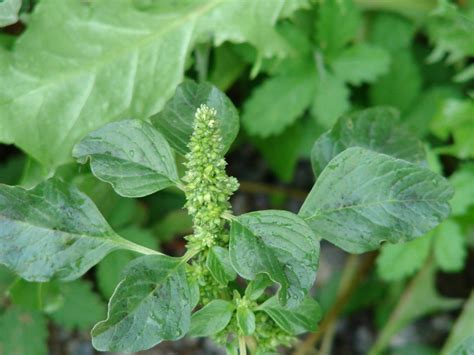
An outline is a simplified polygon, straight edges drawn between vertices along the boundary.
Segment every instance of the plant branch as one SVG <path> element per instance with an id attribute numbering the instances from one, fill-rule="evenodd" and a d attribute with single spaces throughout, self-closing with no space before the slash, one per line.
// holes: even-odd
<path id="1" fill-rule="evenodd" d="M 306 199 L 308 192 L 304 190 L 284 187 L 280 186 L 266 184 L 262 183 L 247 181 L 239 181 L 241 191 L 248 193 L 256 194 L 261 193 L 270 195 L 273 194 L 282 194 L 295 199 L 302 201 Z"/>
<path id="2" fill-rule="evenodd" d="M 244 336 L 240 336 L 239 339 L 239 355 L 247 355 L 246 344 L 245 338 Z"/>
<path id="3" fill-rule="evenodd" d="M 347 260 L 344 269 L 335 303 L 326 314 L 323 320 L 320 324 L 318 331 L 309 335 L 297 348 L 293 355 L 306 355 L 310 353 L 325 332 L 329 330 L 337 320 L 340 313 L 341 313 L 355 290 L 364 277 L 371 268 L 375 260 L 376 253 L 371 253 L 362 257 L 355 255 L 350 255 Z M 333 335 L 328 335 L 327 343 L 332 340 Z"/>

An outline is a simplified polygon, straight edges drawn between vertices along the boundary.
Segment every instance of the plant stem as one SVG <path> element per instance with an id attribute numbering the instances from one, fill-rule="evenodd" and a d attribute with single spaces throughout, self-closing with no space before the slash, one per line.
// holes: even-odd
<path id="1" fill-rule="evenodd" d="M 344 269 L 335 303 L 326 314 L 323 320 L 320 324 L 318 331 L 309 335 L 297 348 L 294 353 L 294 355 L 304 355 L 309 354 L 324 333 L 333 326 L 337 320 L 338 316 L 342 312 L 350 297 L 366 274 L 371 268 L 375 260 L 376 253 L 371 253 L 364 256 L 363 258 L 357 255 L 350 255 L 347 260 Z M 325 342 L 331 341 L 333 335 L 328 335 L 329 339 Z"/>
<path id="2" fill-rule="evenodd" d="M 246 343 L 245 338 L 244 336 L 240 336 L 239 339 L 239 355 L 247 355 Z"/>
<path id="3" fill-rule="evenodd" d="M 239 181 L 241 191 L 248 193 L 256 194 L 260 193 L 267 194 L 282 194 L 297 200 L 303 201 L 308 196 L 308 192 L 303 190 L 278 186 L 271 185 L 262 183 L 247 181 Z"/>

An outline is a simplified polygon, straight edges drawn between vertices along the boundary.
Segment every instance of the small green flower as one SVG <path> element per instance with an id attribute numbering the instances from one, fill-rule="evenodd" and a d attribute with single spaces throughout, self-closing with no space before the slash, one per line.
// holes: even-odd
<path id="1" fill-rule="evenodd" d="M 238 183 L 235 178 L 227 176 L 225 171 L 226 163 L 222 155 L 224 149 L 216 110 L 205 105 L 201 105 L 196 111 L 193 132 L 188 145 L 190 151 L 186 156 L 186 163 L 187 171 L 183 179 L 187 198 L 186 207 L 193 220 L 194 226 L 194 234 L 188 238 L 190 249 L 205 249 L 217 244 L 224 244 L 226 239 L 225 221 L 221 216 L 230 210 L 229 198 L 238 187 Z"/>

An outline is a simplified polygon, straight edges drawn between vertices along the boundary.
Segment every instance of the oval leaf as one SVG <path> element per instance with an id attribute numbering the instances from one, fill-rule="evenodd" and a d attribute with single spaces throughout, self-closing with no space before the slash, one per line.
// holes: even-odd
<path id="1" fill-rule="evenodd" d="M 76 188 L 56 179 L 50 179 L 40 184 L 30 191 L 19 187 L 0 185 L 0 262 L 13 270 L 26 280 L 42 282 L 52 279 L 67 281 L 78 278 L 103 258 L 106 254 L 116 249 L 128 249 L 152 253 L 153 251 L 137 246 L 118 236 L 107 223 L 91 200 Z"/>
<path id="2" fill-rule="evenodd" d="M 167 102 L 163 110 L 151 118 L 153 124 L 169 141 L 173 149 L 183 155 L 189 151 L 187 145 L 193 131 L 194 117 L 197 109 L 203 104 L 213 108 L 217 111 L 217 117 L 220 123 L 220 128 L 222 135 L 222 142 L 225 148 L 225 153 L 230 147 L 236 137 L 239 130 L 239 118 L 238 113 L 235 107 L 226 95 L 210 83 L 198 83 L 188 80 L 178 86 L 174 95 L 171 100 Z"/>
<path id="3" fill-rule="evenodd" d="M 445 179 L 429 170 L 403 160 L 361 148 L 355 147 L 346 150 L 335 158 L 327 165 L 308 196 L 299 213 L 308 223 L 316 234 L 348 252 L 361 253 L 378 248 L 383 241 L 394 243 L 410 240 L 423 235 L 437 225 L 448 216 L 450 209 L 448 201 L 453 196 L 453 190 Z"/>
<path id="4" fill-rule="evenodd" d="M 256 326 L 256 322 L 255 315 L 250 309 L 242 307 L 243 308 L 238 308 L 236 313 L 238 326 L 241 331 L 244 335 L 251 335 L 255 332 Z"/>
<path id="5" fill-rule="evenodd" d="M 293 309 L 289 310 L 281 306 L 276 298 L 272 297 L 262 304 L 258 309 L 268 314 L 282 329 L 291 334 L 296 335 L 307 332 L 312 332 L 316 331 L 318 322 L 319 322 L 322 316 L 322 310 L 318 303 L 312 297 L 306 297 L 300 305 Z"/>
<path id="6" fill-rule="evenodd" d="M 230 302 L 222 300 L 214 300 L 192 315 L 191 322 L 191 328 L 188 335 L 196 337 L 210 336 L 223 330 L 227 326 L 231 319 L 234 311 L 234 305 Z"/>
<path id="7" fill-rule="evenodd" d="M 150 124 L 140 120 L 126 120 L 110 123 L 86 136 L 83 140 L 74 147 L 73 155 L 82 165 L 90 158 L 92 172 L 98 178 L 111 184 L 118 194 L 127 197 L 140 197 L 148 195 L 177 183 L 179 179 L 173 155 L 170 146 L 162 134 L 155 129 Z"/>
<path id="8" fill-rule="evenodd" d="M 215 246 L 210 249 L 206 262 L 207 267 L 214 278 L 221 284 L 226 285 L 231 281 L 235 279 L 237 275 L 231 264 L 228 250 L 219 246 Z"/>
<path id="9" fill-rule="evenodd" d="M 279 299 L 282 304 L 293 307 L 299 304 L 308 292 L 315 280 L 319 256 L 319 243 L 308 225 L 299 217 L 289 212 L 283 211 L 270 210 L 249 213 L 239 216 L 236 220 L 232 221 L 230 233 L 230 256 L 233 267 L 243 278 L 254 280 L 259 273 L 267 273 L 273 281 L 280 284 Z"/>
<path id="10" fill-rule="evenodd" d="M 110 351 L 133 352 L 149 349 L 164 340 L 175 340 L 184 336 L 189 329 L 191 318 L 191 295 L 182 260 L 162 255 L 148 255 L 132 261 L 124 271 L 124 278 L 117 287 L 109 303 L 108 315 L 107 319 L 97 324 L 92 330 L 93 346 L 100 351 Z"/>
<path id="11" fill-rule="evenodd" d="M 398 110 L 387 107 L 375 107 L 342 116 L 335 124 L 333 128 L 319 137 L 316 141 L 312 149 L 311 156 L 311 161 L 315 175 L 319 176 L 326 165 L 337 155 L 348 148 L 358 146 L 389 155 L 418 164 L 424 164 L 425 160 L 425 152 L 421 141 L 414 135 L 400 125 Z"/>

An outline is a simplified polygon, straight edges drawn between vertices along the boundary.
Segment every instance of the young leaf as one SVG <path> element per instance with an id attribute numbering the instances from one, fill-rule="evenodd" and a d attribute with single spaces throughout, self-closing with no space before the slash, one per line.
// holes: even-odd
<path id="1" fill-rule="evenodd" d="M 255 135 L 264 138 L 273 135 L 280 134 L 285 128 L 293 123 L 304 111 L 311 103 L 315 93 L 315 88 L 316 76 L 313 69 L 303 66 L 287 74 L 276 76 L 267 80 L 253 91 L 251 98 L 245 102 L 242 118 L 242 123 L 250 135 Z"/>
<path id="2" fill-rule="evenodd" d="M 173 154 L 167 141 L 152 125 L 140 120 L 126 120 L 110 123 L 99 129 L 90 133 L 73 148 L 73 156 L 83 165 L 90 159 L 91 169 L 94 175 L 101 180 L 110 183 L 118 194 L 125 197 L 142 197 L 176 184 L 179 180 Z"/>
<path id="3" fill-rule="evenodd" d="M 455 190 L 455 193 L 451 202 L 452 210 L 452 214 L 456 216 L 465 214 L 470 206 L 474 205 L 474 184 L 472 183 L 474 180 L 474 164 L 465 164 L 452 175 L 451 175 L 449 179 Z"/>
<path id="4" fill-rule="evenodd" d="M 59 285 L 64 302 L 60 308 L 50 314 L 53 320 L 58 324 L 69 330 L 77 329 L 89 331 L 92 326 L 106 314 L 106 307 L 99 295 L 93 292 L 92 286 L 89 282 L 80 280 L 68 283 L 63 283 Z"/>
<path id="5" fill-rule="evenodd" d="M 445 179 L 429 170 L 396 158 L 357 147 L 353 147 L 346 150 L 330 161 L 321 174 L 298 214 L 306 220 L 316 234 L 348 252 L 361 253 L 378 248 L 381 242 L 386 241 L 393 243 L 411 240 L 424 234 L 438 225 L 450 212 L 448 201 L 453 195 L 453 190 Z"/>
<path id="6" fill-rule="evenodd" d="M 222 300 L 213 300 L 204 307 L 192 315 L 189 336 L 197 337 L 210 336 L 223 330 L 231 320 L 235 307 L 231 302 Z"/>
<path id="7" fill-rule="evenodd" d="M 127 249 L 139 251 L 145 253 L 154 253 L 153 251 L 131 243 L 120 237 L 112 230 L 90 199 L 76 188 L 56 179 L 49 179 L 29 191 L 19 187 L 0 185 L 0 262 L 13 270 L 26 280 L 42 282 L 52 279 L 68 281 L 78 278 L 110 252 L 117 249 Z"/>
<path id="8" fill-rule="evenodd" d="M 459 225 L 454 220 L 449 219 L 444 222 L 436 229 L 434 239 L 434 254 L 437 265 L 445 272 L 457 272 L 462 270 L 467 256 L 467 247 L 465 238 Z"/>
<path id="9" fill-rule="evenodd" d="M 236 313 L 237 319 L 237 323 L 239 327 L 239 328 L 244 335 L 251 335 L 255 332 L 256 326 L 255 319 L 255 315 L 252 310 L 249 309 L 244 307 L 240 307 L 242 308 L 238 308 Z"/>
<path id="10" fill-rule="evenodd" d="M 334 61 L 332 64 L 334 74 L 341 79 L 353 85 L 359 85 L 364 82 L 372 82 L 380 76 L 388 71 L 390 62 L 390 55 L 386 50 L 380 47 L 363 43 L 361 43 L 344 50 Z"/>
<path id="11" fill-rule="evenodd" d="M 232 221 L 230 233 L 230 257 L 233 266 L 242 277 L 253 281 L 261 273 L 266 273 L 275 282 L 280 283 L 279 299 L 282 304 L 291 307 L 295 307 L 302 301 L 314 282 L 318 266 L 319 252 L 319 242 L 307 224 L 299 217 L 289 212 L 283 211 L 270 210 L 247 213 Z"/>
<path id="12" fill-rule="evenodd" d="M 239 117 L 236 108 L 226 95 L 210 83 L 197 83 L 190 80 L 186 80 L 177 87 L 174 95 L 166 104 L 162 111 L 152 117 L 151 120 L 153 124 L 168 140 L 173 149 L 183 155 L 189 151 L 187 145 L 193 130 L 194 120 L 196 111 L 203 103 L 217 111 L 217 116 L 222 137 L 222 142 L 225 148 L 224 154 L 228 150 L 236 137 L 239 130 Z"/>
<path id="13" fill-rule="evenodd" d="M 47 341 L 48 336 L 47 323 L 47 319 L 40 313 L 36 311 L 26 311 L 17 307 L 9 307 L 0 317 L 0 353 L 7 355 L 25 354 L 44 355 L 48 354 Z"/>
<path id="14" fill-rule="evenodd" d="M 231 264 L 228 250 L 219 246 L 215 246 L 210 249 L 206 262 L 206 265 L 213 277 L 221 284 L 226 285 L 231 281 L 235 279 L 237 275 Z"/>
<path id="15" fill-rule="evenodd" d="M 333 128 L 319 137 L 314 144 L 311 154 L 311 161 L 315 175 L 319 176 L 326 165 L 337 155 L 348 148 L 358 146 L 406 160 L 417 164 L 421 164 L 425 162 L 425 152 L 422 143 L 412 134 L 400 125 L 399 116 L 398 112 L 394 109 L 387 107 L 375 107 L 342 116 L 336 123 Z"/>
<path id="16" fill-rule="evenodd" d="M 322 310 L 318 303 L 312 297 L 306 297 L 298 307 L 290 310 L 281 306 L 276 298 L 272 297 L 258 307 L 258 311 L 263 311 L 269 315 L 282 329 L 291 334 L 297 335 L 306 332 L 312 332 L 316 331 L 318 322 L 319 322 L 322 316 Z"/>
<path id="17" fill-rule="evenodd" d="M 268 274 L 258 274 L 255 279 L 250 282 L 245 290 L 245 295 L 248 299 L 252 300 L 256 300 L 264 293 L 265 289 L 273 284 L 273 281 L 266 275 Z"/>
<path id="18" fill-rule="evenodd" d="M 108 315 L 106 320 L 98 323 L 92 330 L 93 346 L 100 351 L 111 351 L 134 352 L 148 349 L 164 340 L 176 340 L 184 336 L 189 329 L 191 317 L 191 295 L 182 260 L 162 255 L 148 255 L 137 259 L 131 262 L 123 273 L 124 278 L 118 285 L 109 303 Z"/>

